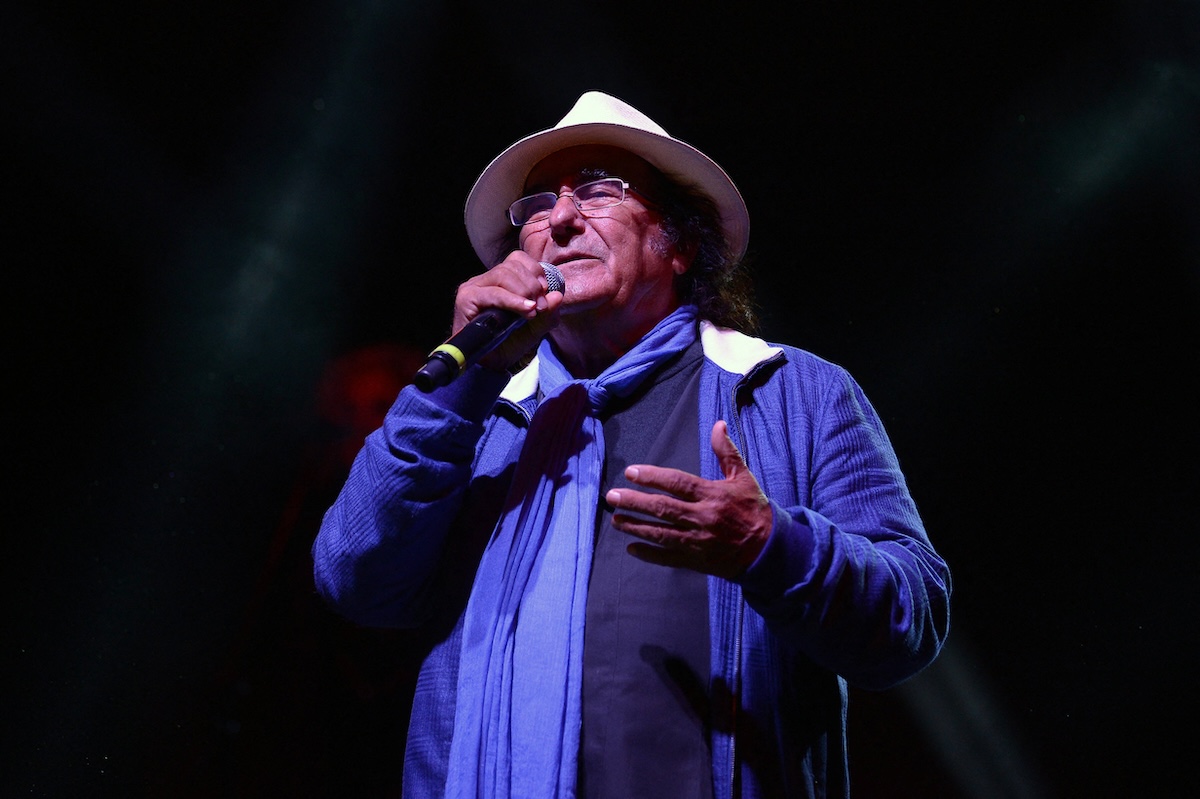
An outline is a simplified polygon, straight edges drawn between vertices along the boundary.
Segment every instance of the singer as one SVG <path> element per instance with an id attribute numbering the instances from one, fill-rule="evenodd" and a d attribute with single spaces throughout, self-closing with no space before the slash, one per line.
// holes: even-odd
<path id="1" fill-rule="evenodd" d="M 497 311 L 524 321 L 489 342 L 486 353 L 445 386 L 406 387 L 360 453 L 313 546 L 316 583 L 331 606 L 360 624 L 425 629 L 432 643 L 414 697 L 403 776 L 406 798 L 846 797 L 850 788 L 845 728 L 847 684 L 882 690 L 915 675 L 937 656 L 949 629 L 950 574 L 928 538 L 878 414 L 848 372 L 799 348 L 755 339 L 750 284 L 741 265 L 749 243 L 748 211 L 724 169 L 626 102 L 590 91 L 555 125 L 511 144 L 484 169 L 466 199 L 466 234 L 485 268 L 458 288 L 450 329 L 459 332 L 482 314 Z M 542 262 L 560 270 L 566 289 L 550 292 Z"/>

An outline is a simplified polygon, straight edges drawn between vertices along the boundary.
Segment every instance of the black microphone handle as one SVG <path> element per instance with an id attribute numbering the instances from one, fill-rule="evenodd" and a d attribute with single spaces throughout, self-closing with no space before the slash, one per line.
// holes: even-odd
<path id="1" fill-rule="evenodd" d="M 509 311 L 492 308 L 480 313 L 460 331 L 430 353 L 426 362 L 417 372 L 413 380 L 418 389 L 427 393 L 440 386 L 446 385 L 468 368 L 490 352 L 526 321 L 524 317 Z M 563 291 L 565 286 L 561 273 L 553 264 L 541 262 L 548 284 L 548 291 Z"/>

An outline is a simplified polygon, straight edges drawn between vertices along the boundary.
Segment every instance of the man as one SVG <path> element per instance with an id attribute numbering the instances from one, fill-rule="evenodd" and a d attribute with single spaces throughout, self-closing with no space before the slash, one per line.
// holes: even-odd
<path id="1" fill-rule="evenodd" d="M 365 625 L 420 626 L 435 640 L 416 687 L 404 774 L 407 797 L 834 797 L 848 794 L 845 718 L 847 683 L 881 689 L 910 677 L 933 660 L 948 633 L 949 572 L 927 538 L 881 423 L 860 389 L 844 370 L 798 349 L 769 344 L 730 329 L 749 317 L 734 266 L 747 249 L 748 215 L 740 194 L 718 164 L 618 99 L 591 91 L 555 126 L 511 145 L 484 170 L 466 201 L 466 227 L 473 247 L 488 269 L 461 285 L 452 326 L 457 331 L 484 309 L 505 309 L 528 320 L 501 345 L 444 388 L 404 388 L 380 429 L 369 436 L 313 547 L 318 587 L 335 608 Z M 543 262 L 561 270 L 566 290 L 548 292 Z M 508 371 L 537 347 L 532 361 L 512 377 Z"/>

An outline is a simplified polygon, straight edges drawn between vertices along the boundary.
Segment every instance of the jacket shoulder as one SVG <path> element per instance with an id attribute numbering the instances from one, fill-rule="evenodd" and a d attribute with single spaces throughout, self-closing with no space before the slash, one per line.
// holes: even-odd
<path id="1" fill-rule="evenodd" d="M 786 367 L 781 370 L 796 376 L 805 375 L 823 382 L 833 379 L 843 379 L 848 377 L 848 373 L 843 367 L 806 350 L 790 345 L 772 342 L 731 329 L 718 327 L 704 320 L 701 324 L 701 342 L 706 359 L 725 372 L 744 378 L 768 366 Z"/>

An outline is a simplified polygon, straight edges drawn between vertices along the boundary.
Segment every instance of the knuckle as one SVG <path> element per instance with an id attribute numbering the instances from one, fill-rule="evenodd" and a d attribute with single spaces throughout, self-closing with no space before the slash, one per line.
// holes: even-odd
<path id="1" fill-rule="evenodd" d="M 673 473 L 668 478 L 668 490 L 677 495 L 683 495 L 689 493 L 691 487 L 690 482 L 685 475 L 678 473 Z"/>
<path id="2" fill-rule="evenodd" d="M 649 505 L 649 510 L 651 514 L 660 518 L 670 518 L 673 514 L 673 509 L 670 500 L 662 495 L 655 495 L 654 499 L 650 500 Z"/>

